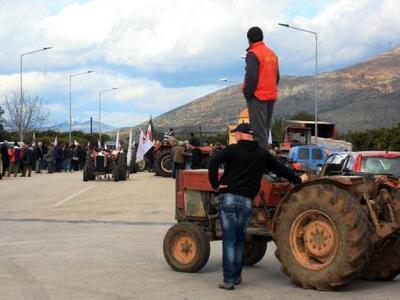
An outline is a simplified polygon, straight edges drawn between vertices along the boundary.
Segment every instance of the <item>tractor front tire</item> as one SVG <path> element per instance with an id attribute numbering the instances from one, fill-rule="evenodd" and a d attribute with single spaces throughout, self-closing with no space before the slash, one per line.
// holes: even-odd
<path id="1" fill-rule="evenodd" d="M 248 266 L 253 265 L 261 261 L 265 254 L 267 249 L 267 240 L 252 236 L 245 244 L 245 251 L 244 264 Z"/>
<path id="2" fill-rule="evenodd" d="M 93 171 L 93 169 L 92 169 L 87 165 L 85 165 L 83 169 L 83 181 L 85 182 L 95 180 L 96 176 Z"/>
<path id="3" fill-rule="evenodd" d="M 369 264 L 363 272 L 362 277 L 363 279 L 372 280 L 392 280 L 400 274 L 400 233 L 394 233 L 394 234 L 381 242 L 379 242 L 375 245 Z M 400 193 L 397 191 L 393 191 L 393 195 L 391 201 L 394 216 L 397 223 L 400 224 Z M 386 190 L 380 192 L 384 192 L 390 193 Z"/>
<path id="4" fill-rule="evenodd" d="M 171 155 L 171 150 L 163 150 L 156 158 L 155 162 L 155 166 L 156 174 L 163 177 L 172 177 L 172 165 L 173 163 Z"/>
<path id="5" fill-rule="evenodd" d="M 291 194 L 287 200 L 282 205 L 276 219 L 276 229 L 274 236 L 277 247 L 275 254 L 281 263 L 283 271 L 295 282 L 306 289 L 331 290 L 349 283 L 360 276 L 362 271 L 368 263 L 371 251 L 370 237 L 371 233 L 371 226 L 368 220 L 367 215 L 360 203 L 350 194 L 339 187 L 329 184 L 315 184 L 304 186 Z"/>
<path id="6" fill-rule="evenodd" d="M 208 261 L 210 253 L 210 243 L 206 234 L 200 226 L 194 223 L 186 222 L 182 222 L 174 225 L 167 231 L 163 243 L 163 248 L 164 256 L 168 264 L 176 271 L 192 273 L 199 271 Z"/>

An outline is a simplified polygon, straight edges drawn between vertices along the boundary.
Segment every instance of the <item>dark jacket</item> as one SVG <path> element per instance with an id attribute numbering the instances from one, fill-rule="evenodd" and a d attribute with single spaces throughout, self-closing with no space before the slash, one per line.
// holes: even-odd
<path id="1" fill-rule="evenodd" d="M 209 164 L 209 180 L 214 190 L 220 185 L 227 185 L 228 187 L 220 190 L 223 193 L 230 193 L 252 198 L 256 196 L 260 189 L 261 180 L 262 176 L 266 170 L 270 170 L 279 176 L 283 177 L 296 184 L 301 183 L 301 179 L 296 174 L 293 170 L 281 164 L 265 149 L 258 146 L 257 142 L 253 141 L 241 141 L 237 144 L 229 145 L 220 152 L 213 156 Z M 218 179 L 218 167 L 224 163 L 225 165 L 224 173 L 219 181 Z"/>
<path id="2" fill-rule="evenodd" d="M 3 143 L 0 147 L 0 151 L 4 166 L 2 167 L 8 166 L 9 162 L 8 151 L 8 145 L 5 143 Z"/>
<path id="3" fill-rule="evenodd" d="M 59 145 L 58 145 L 54 147 L 54 157 L 56 161 L 60 161 L 63 160 L 63 150 L 61 146 Z"/>
<path id="4" fill-rule="evenodd" d="M 21 161 L 23 165 L 28 166 L 32 166 L 34 159 L 34 153 L 32 149 L 28 148 L 25 148 L 21 150 L 21 157 L 22 155 Z"/>
<path id="5" fill-rule="evenodd" d="M 69 159 L 71 159 L 73 155 L 73 153 L 71 149 L 66 147 L 63 152 L 63 158 L 64 160 Z"/>
<path id="6" fill-rule="evenodd" d="M 34 149 L 35 157 L 38 160 L 43 160 L 44 152 L 43 146 L 41 147 L 37 146 L 36 145 Z"/>

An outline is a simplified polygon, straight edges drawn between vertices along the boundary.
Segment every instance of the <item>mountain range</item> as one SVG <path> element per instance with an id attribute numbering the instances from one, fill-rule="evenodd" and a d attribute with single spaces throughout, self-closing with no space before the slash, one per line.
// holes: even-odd
<path id="1" fill-rule="evenodd" d="M 90 121 L 85 121 L 81 122 L 75 121 L 72 124 L 72 131 L 82 131 L 85 133 L 90 133 Z M 63 122 L 53 126 L 45 128 L 42 129 L 45 130 L 51 130 L 59 132 L 68 132 L 69 130 L 69 122 Z M 112 126 L 107 124 L 101 123 L 102 132 L 109 132 L 115 130 L 116 128 Z M 92 124 L 92 128 L 93 132 L 98 132 L 99 130 L 99 122 L 97 121 L 93 121 Z"/>
<path id="2" fill-rule="evenodd" d="M 318 104 L 319 120 L 335 123 L 339 132 L 344 133 L 350 131 L 356 131 L 380 127 L 388 127 L 400 124 L 400 46 L 390 51 L 353 66 L 331 72 L 321 73 L 318 77 L 319 94 Z M 233 85 L 197 99 L 185 105 L 176 108 L 159 116 L 153 120 L 155 127 L 161 130 L 173 126 L 177 132 L 184 131 L 197 131 L 200 126 L 204 132 L 219 132 L 225 130 L 228 123 L 236 119 L 239 111 L 245 107 L 245 101 L 242 94 L 240 85 Z M 302 111 L 314 113 L 315 105 L 315 76 L 283 76 L 279 85 L 279 98 L 275 106 L 274 117 L 286 119 L 295 114 Z"/>

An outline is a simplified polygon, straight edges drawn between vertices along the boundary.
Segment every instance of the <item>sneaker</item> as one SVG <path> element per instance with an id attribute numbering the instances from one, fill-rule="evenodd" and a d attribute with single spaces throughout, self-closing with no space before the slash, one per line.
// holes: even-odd
<path id="1" fill-rule="evenodd" d="M 238 285 L 241 284 L 242 280 L 242 276 L 241 275 L 235 280 L 234 285 Z"/>
<path id="2" fill-rule="evenodd" d="M 219 288 L 227 290 L 234 290 L 235 288 L 233 284 L 231 284 L 224 282 L 220 282 L 218 286 Z"/>

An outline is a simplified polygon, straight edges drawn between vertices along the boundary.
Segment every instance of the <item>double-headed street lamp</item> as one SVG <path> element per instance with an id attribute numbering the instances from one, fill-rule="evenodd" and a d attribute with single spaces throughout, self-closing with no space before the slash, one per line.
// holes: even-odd
<path id="1" fill-rule="evenodd" d="M 48 50 L 53 48 L 51 47 L 45 47 L 43 48 L 23 53 L 20 56 L 20 99 L 22 102 L 23 96 L 23 86 L 22 82 L 23 64 L 23 56 L 29 55 L 32 54 L 43 51 Z"/>
<path id="2" fill-rule="evenodd" d="M 315 36 L 315 144 L 318 145 L 318 33 L 316 32 L 305 29 L 292 26 L 291 25 L 282 23 L 278 23 L 278 25 L 286 27 L 292 29 L 312 34 Z"/>
<path id="3" fill-rule="evenodd" d="M 101 126 L 101 94 L 109 91 L 115 90 L 119 89 L 114 87 L 114 88 L 107 89 L 99 91 L 99 121 L 98 119 L 99 125 L 99 139 L 101 143 L 101 137 L 102 133 Z"/>
<path id="4" fill-rule="evenodd" d="M 71 89 L 72 77 L 83 75 L 95 72 L 91 70 L 88 71 L 75 73 L 69 75 L 69 142 L 71 145 L 72 141 L 72 101 L 71 97 L 72 93 L 71 94 Z"/>

